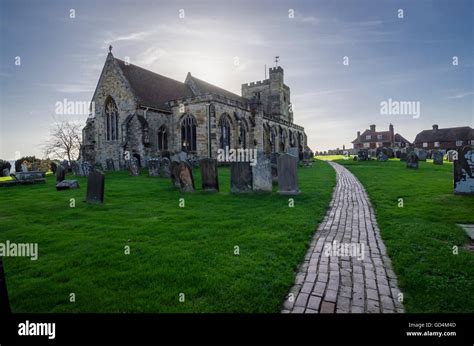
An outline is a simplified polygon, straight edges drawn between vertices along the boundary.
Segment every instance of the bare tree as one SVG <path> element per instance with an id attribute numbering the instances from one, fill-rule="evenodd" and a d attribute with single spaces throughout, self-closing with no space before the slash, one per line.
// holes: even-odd
<path id="1" fill-rule="evenodd" d="M 50 137 L 44 145 L 44 156 L 53 159 L 61 159 L 67 158 L 70 162 L 78 157 L 81 142 L 80 138 L 81 134 L 81 125 L 76 122 L 61 120 L 63 121 L 55 121 L 50 133 Z"/>

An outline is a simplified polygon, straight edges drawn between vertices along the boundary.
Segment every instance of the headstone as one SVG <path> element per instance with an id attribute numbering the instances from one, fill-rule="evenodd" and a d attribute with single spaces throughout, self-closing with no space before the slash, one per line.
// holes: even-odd
<path id="1" fill-rule="evenodd" d="M 134 176 L 136 176 L 140 175 L 140 170 L 138 161 L 135 157 L 131 157 L 129 163 L 129 175 Z"/>
<path id="2" fill-rule="evenodd" d="M 185 161 L 179 163 L 178 170 L 179 174 L 180 188 L 181 192 L 194 192 L 195 190 L 194 180 L 193 178 L 192 167 Z"/>
<path id="3" fill-rule="evenodd" d="M 177 156 L 177 157 L 180 162 L 182 161 L 186 161 L 188 157 L 187 153 L 183 151 L 181 151 L 175 155 Z"/>
<path id="4" fill-rule="evenodd" d="M 388 160 L 388 156 L 383 152 L 380 152 L 377 157 L 377 160 L 383 162 L 387 161 Z"/>
<path id="5" fill-rule="evenodd" d="M 3 168 L 2 175 L 4 177 L 8 177 L 10 174 L 10 170 L 9 168 L 5 168 L 4 170 Z"/>
<path id="6" fill-rule="evenodd" d="M 407 156 L 407 161 L 406 166 L 407 168 L 418 169 L 418 157 L 415 152 L 409 152 Z"/>
<path id="7" fill-rule="evenodd" d="M 265 155 L 263 152 L 259 151 L 257 154 L 257 159 L 255 164 L 252 168 L 253 190 L 259 192 L 272 192 L 272 183 L 273 181 L 271 164 L 269 159 Z"/>
<path id="8" fill-rule="evenodd" d="M 299 194 L 300 192 L 298 187 L 297 168 L 298 160 L 291 155 L 283 154 L 278 157 L 278 171 L 279 173 L 278 178 L 279 194 L 290 195 Z"/>
<path id="9" fill-rule="evenodd" d="M 89 175 L 93 170 L 91 163 L 87 161 L 84 161 L 81 166 L 82 166 L 82 170 L 83 176 L 88 177 Z"/>
<path id="10" fill-rule="evenodd" d="M 419 149 L 414 152 L 417 154 L 419 162 L 420 161 L 426 161 L 427 157 L 427 151 L 423 149 Z"/>
<path id="11" fill-rule="evenodd" d="M 109 171 L 115 171 L 115 168 L 113 159 L 106 159 L 106 169 Z"/>
<path id="12" fill-rule="evenodd" d="M 444 156 L 442 152 L 438 151 L 437 151 L 432 154 L 433 156 L 433 164 L 438 165 L 443 165 L 443 156 Z"/>
<path id="13" fill-rule="evenodd" d="M 37 167 L 38 165 L 36 160 L 32 162 L 32 171 L 37 171 Z"/>
<path id="14" fill-rule="evenodd" d="M 395 157 L 399 159 L 400 159 L 401 153 L 400 149 L 399 151 L 398 149 L 395 153 Z"/>
<path id="15" fill-rule="evenodd" d="M 474 195 L 474 149 L 468 145 L 463 148 L 458 150 L 457 160 L 454 160 L 453 170 L 454 174 L 454 194 L 461 194 Z"/>
<path id="16" fill-rule="evenodd" d="M 45 179 L 45 172 L 40 171 L 32 172 L 34 171 L 29 171 L 27 172 L 19 172 L 15 173 L 15 178 L 19 181 L 44 181 Z"/>
<path id="17" fill-rule="evenodd" d="M 402 151 L 400 154 L 400 161 L 407 161 L 407 157 L 408 155 L 407 153 Z"/>
<path id="18" fill-rule="evenodd" d="M 80 167 L 78 163 L 76 162 L 72 162 L 71 164 L 71 168 L 74 175 L 77 176 L 82 176 L 82 172 Z"/>
<path id="19" fill-rule="evenodd" d="M 368 150 L 364 149 L 363 150 L 359 150 L 357 154 L 359 162 L 360 161 L 364 161 L 368 160 L 369 157 Z"/>
<path id="20" fill-rule="evenodd" d="M 160 159 L 156 159 L 156 158 L 154 159 L 149 159 L 148 162 L 148 166 L 149 176 L 156 177 L 160 176 L 159 175 L 160 167 Z"/>
<path id="21" fill-rule="evenodd" d="M 79 185 L 77 180 L 64 180 L 56 184 L 56 190 L 61 190 L 74 189 L 79 188 Z"/>
<path id="22" fill-rule="evenodd" d="M 69 164 L 68 160 L 63 160 L 61 163 L 61 165 L 65 170 L 67 173 L 69 169 Z"/>
<path id="23" fill-rule="evenodd" d="M 28 172 L 28 167 L 26 163 L 27 162 L 23 162 L 21 165 L 21 168 L 22 172 Z"/>
<path id="24" fill-rule="evenodd" d="M 170 159 L 169 159 L 165 157 L 165 158 L 162 159 L 160 170 L 160 175 L 161 177 L 170 178 Z"/>
<path id="25" fill-rule="evenodd" d="M 200 161 L 200 166 L 202 185 L 202 190 L 208 192 L 212 192 L 219 191 L 218 175 L 217 160 L 210 158 L 205 158 Z"/>
<path id="26" fill-rule="evenodd" d="M 65 180 L 66 171 L 62 165 L 58 165 L 56 168 L 55 176 L 56 178 L 56 182 L 58 183 L 64 180 Z"/>
<path id="27" fill-rule="evenodd" d="M 375 158 L 377 157 L 377 153 L 376 149 L 369 149 L 368 152 L 368 156 L 371 158 Z"/>
<path id="28" fill-rule="evenodd" d="M 181 188 L 181 186 L 179 178 L 179 162 L 175 161 L 171 161 L 171 164 L 169 168 L 169 176 L 171 179 L 172 183 L 174 187 Z"/>
<path id="29" fill-rule="evenodd" d="M 96 170 L 90 172 L 88 176 L 87 189 L 86 202 L 91 203 L 103 203 L 104 199 L 104 191 L 105 175 L 100 171 Z"/>
<path id="30" fill-rule="evenodd" d="M 231 193 L 244 193 L 252 191 L 252 170 L 249 162 L 231 162 L 230 166 L 231 172 Z"/>

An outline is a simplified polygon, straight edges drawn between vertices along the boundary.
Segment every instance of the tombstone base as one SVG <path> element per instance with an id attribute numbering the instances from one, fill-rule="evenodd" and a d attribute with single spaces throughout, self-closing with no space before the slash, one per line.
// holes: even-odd
<path id="1" fill-rule="evenodd" d="M 299 190 L 295 191 L 279 191 L 277 192 L 281 195 L 298 195 L 302 192 Z"/>

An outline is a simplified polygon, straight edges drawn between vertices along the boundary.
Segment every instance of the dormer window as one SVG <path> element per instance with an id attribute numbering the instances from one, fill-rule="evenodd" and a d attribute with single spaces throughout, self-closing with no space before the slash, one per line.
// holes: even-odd
<path id="1" fill-rule="evenodd" d="M 371 135 L 366 135 L 366 140 L 370 140 L 371 139 Z"/>

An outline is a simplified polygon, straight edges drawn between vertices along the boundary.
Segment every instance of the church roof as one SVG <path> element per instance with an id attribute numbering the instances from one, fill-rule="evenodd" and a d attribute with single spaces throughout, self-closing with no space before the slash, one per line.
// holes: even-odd
<path id="1" fill-rule="evenodd" d="M 249 101 L 248 100 L 238 95 L 219 87 L 197 78 L 193 76 L 188 72 L 185 83 L 187 84 L 195 95 L 212 94 L 218 94 L 233 100 L 245 103 Z"/>
<path id="2" fill-rule="evenodd" d="M 139 105 L 151 107 L 156 109 L 170 111 L 167 101 L 178 99 L 183 97 L 192 96 L 192 92 L 186 84 L 153 72 L 132 64 L 127 64 L 122 60 L 114 58 L 124 74 L 137 98 Z"/>

